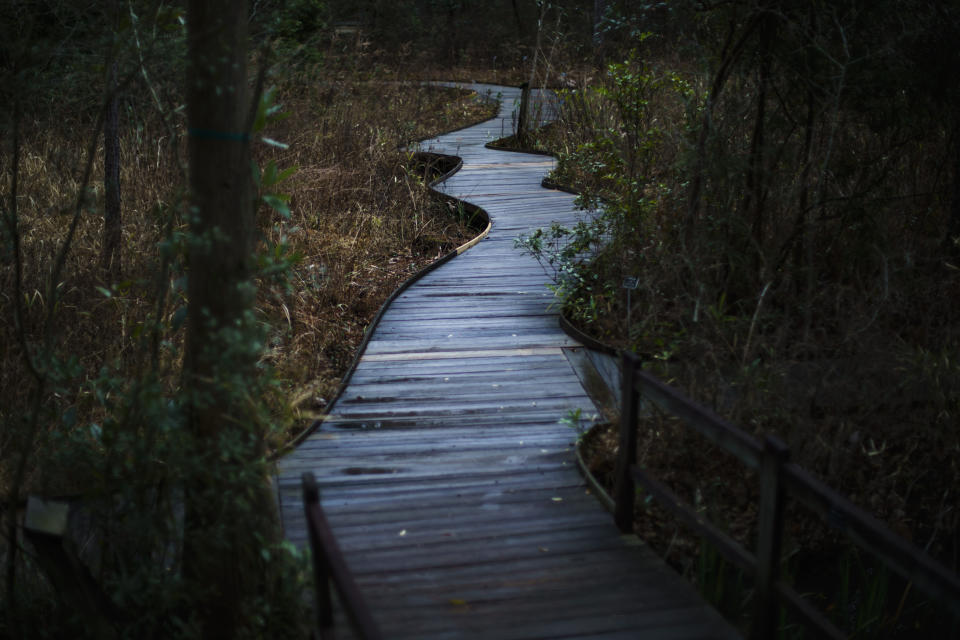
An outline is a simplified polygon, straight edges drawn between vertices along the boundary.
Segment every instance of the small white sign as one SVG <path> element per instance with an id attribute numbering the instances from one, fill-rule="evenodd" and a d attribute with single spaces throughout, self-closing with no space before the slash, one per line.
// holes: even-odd
<path id="1" fill-rule="evenodd" d="M 33 496 L 28 496 L 27 509 L 24 528 L 35 532 L 58 536 L 62 536 L 66 532 L 69 510 L 69 505 L 65 502 L 44 499 Z"/>

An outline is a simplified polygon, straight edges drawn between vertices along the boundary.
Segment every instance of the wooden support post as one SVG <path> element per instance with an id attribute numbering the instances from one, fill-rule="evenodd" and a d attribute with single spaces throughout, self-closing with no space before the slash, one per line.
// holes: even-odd
<path id="1" fill-rule="evenodd" d="M 779 578 L 783 520 L 784 496 L 782 480 L 782 467 L 789 459 L 789 450 L 785 443 L 773 436 L 766 436 L 760 466 L 760 501 L 758 541 L 757 546 L 756 603 L 755 617 L 750 636 L 755 640 L 775 639 L 779 617 L 779 601 L 775 586 Z"/>
<path id="2" fill-rule="evenodd" d="M 631 353 L 624 351 L 621 354 L 621 379 L 622 407 L 620 419 L 619 446 L 615 477 L 614 497 L 615 503 L 614 517 L 617 525 L 621 532 L 626 533 L 632 532 L 635 491 L 631 470 L 636 461 L 637 426 L 639 395 L 635 387 L 635 370 L 639 365 L 639 359 Z"/>
<path id="3" fill-rule="evenodd" d="M 302 480 L 304 507 L 308 528 L 311 550 L 319 630 L 321 638 L 327 637 L 333 626 L 333 613 L 330 589 L 330 573 L 327 564 L 324 551 L 318 539 L 317 532 L 313 526 L 309 514 L 310 509 L 319 505 L 320 499 L 319 490 L 315 477 L 312 472 L 306 472 L 301 475 Z"/>
<path id="4" fill-rule="evenodd" d="M 331 581 L 337 590 L 339 601 L 353 626 L 357 637 L 363 640 L 382 640 L 383 636 L 353 578 L 322 509 L 319 490 L 313 473 L 307 472 L 302 475 L 305 514 L 310 538 L 317 598 L 320 639 L 333 638 L 333 613 L 331 597 Z"/>

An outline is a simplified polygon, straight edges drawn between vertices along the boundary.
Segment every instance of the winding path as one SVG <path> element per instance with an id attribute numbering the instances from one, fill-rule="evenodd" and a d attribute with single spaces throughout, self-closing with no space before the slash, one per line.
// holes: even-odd
<path id="1" fill-rule="evenodd" d="M 512 246 L 515 237 L 555 221 L 574 222 L 576 214 L 570 194 L 540 188 L 541 179 L 553 164 L 549 157 L 487 150 L 483 145 L 511 129 L 511 113 L 520 91 L 515 88 L 466 85 L 502 94 L 499 118 L 422 143 L 421 149 L 460 156 L 464 167 L 438 189 L 484 208 L 493 222 L 488 236 L 469 250 L 426 275 L 397 297 L 378 324 L 347 386 L 322 426 L 279 463 L 278 482 L 283 522 L 288 540 L 305 545 L 306 533 L 300 494 L 300 473 L 312 470 L 321 486 L 325 510 L 354 575 L 386 638 L 731 638 L 739 636 L 634 536 L 621 536 L 609 516 L 587 490 L 574 464 L 573 431 L 557 421 L 573 409 L 591 416 L 595 411 L 564 351 L 577 346 L 558 327 L 542 267 Z"/>

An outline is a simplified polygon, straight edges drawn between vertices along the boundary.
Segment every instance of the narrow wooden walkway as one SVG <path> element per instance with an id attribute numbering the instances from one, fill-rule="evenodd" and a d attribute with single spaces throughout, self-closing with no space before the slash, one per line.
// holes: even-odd
<path id="1" fill-rule="evenodd" d="M 491 87 L 502 96 L 500 118 L 423 143 L 421 148 L 463 157 L 464 167 L 441 187 L 445 192 L 483 207 L 494 221 L 490 235 L 476 246 L 423 278 L 397 298 L 379 324 L 347 387 L 322 427 L 279 463 L 278 484 L 286 537 L 300 545 L 307 539 L 300 498 L 300 473 L 312 470 L 321 486 L 324 507 L 353 572 L 386 638 L 734 638 L 737 634 L 634 536 L 620 536 L 610 517 L 587 491 L 574 463 L 574 431 L 558 422 L 569 410 L 596 413 L 563 351 L 576 345 L 558 329 L 542 267 L 513 247 L 514 237 L 555 221 L 573 222 L 576 214 L 570 194 L 542 189 L 539 182 L 553 164 L 549 157 L 487 150 L 483 145 L 509 130 L 518 89 Z"/>

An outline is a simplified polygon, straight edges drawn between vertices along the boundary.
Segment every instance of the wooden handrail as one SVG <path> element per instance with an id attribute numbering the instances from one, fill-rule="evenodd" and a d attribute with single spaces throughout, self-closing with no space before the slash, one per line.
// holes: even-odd
<path id="1" fill-rule="evenodd" d="M 683 420 L 687 425 L 736 457 L 749 468 L 756 470 L 760 468 L 763 447 L 752 437 L 707 409 L 692 402 L 677 390 L 665 384 L 641 369 L 639 360 L 631 354 L 627 354 L 624 360 L 625 367 L 632 366 L 635 370 L 634 376 L 637 381 L 641 395 L 652 400 L 669 413 Z"/>
<path id="2" fill-rule="evenodd" d="M 705 538 L 730 562 L 752 576 L 756 571 L 757 558 L 724 532 L 710 524 L 696 511 L 687 505 L 668 487 L 640 468 L 634 467 L 633 476 L 637 484 L 644 487 L 659 503 L 685 525 Z"/>
<path id="3" fill-rule="evenodd" d="M 636 428 L 624 428 L 623 424 L 636 424 L 639 410 L 639 398 L 636 390 L 635 375 L 638 368 L 634 366 L 633 355 L 624 351 L 621 361 L 621 400 L 622 404 L 617 463 L 616 461 L 614 496 L 615 504 L 614 513 L 615 521 L 620 531 L 625 533 L 632 531 L 635 488 L 630 470 L 636 462 Z"/>
<path id="4" fill-rule="evenodd" d="M 313 473 L 305 471 L 302 475 L 303 498 L 312 554 L 320 638 L 331 637 L 333 626 L 333 612 L 330 588 L 331 581 L 339 594 L 341 603 L 358 635 L 364 640 L 379 640 L 383 637 L 366 604 L 350 572 L 321 507 L 319 489 Z"/>
<path id="5" fill-rule="evenodd" d="M 634 467 L 632 474 L 636 483 L 641 486 L 665 508 L 687 527 L 707 540 L 729 562 L 749 575 L 757 575 L 757 558 L 724 532 L 707 521 L 697 512 L 687 505 L 666 486 L 638 467 Z M 782 601 L 809 627 L 816 629 L 821 636 L 832 640 L 840 640 L 847 637 L 791 587 L 780 580 L 776 580 L 770 586 L 779 596 Z M 764 637 L 757 631 L 757 637 Z"/>
<path id="6" fill-rule="evenodd" d="M 631 530 L 636 484 L 644 486 L 650 494 L 686 525 L 709 540 L 724 557 L 754 577 L 756 584 L 756 609 L 752 638 L 775 638 L 779 604 L 786 604 L 809 626 L 829 638 L 843 638 L 844 634 L 779 579 L 784 503 L 788 494 L 916 586 L 928 596 L 940 602 L 960 620 L 960 579 L 925 553 L 897 536 L 877 520 L 794 463 L 789 462 L 789 449 L 775 437 L 768 437 L 762 445 L 754 438 L 642 370 L 640 360 L 624 351 L 621 355 L 622 406 L 619 447 L 615 481 L 615 520 L 623 532 Z M 635 466 L 638 416 L 641 396 L 651 400 L 751 468 L 759 471 L 760 497 L 757 551 L 753 554 L 708 523 L 651 475 Z"/>
<path id="7" fill-rule="evenodd" d="M 783 469 L 784 479 L 790 494 L 802 504 L 817 514 L 833 528 L 845 534 L 859 546 L 872 553 L 904 578 L 912 582 L 928 595 L 944 604 L 960 619 L 960 578 L 934 560 L 924 552 L 894 533 L 874 517 L 839 494 L 796 464 L 784 464 Z"/>

